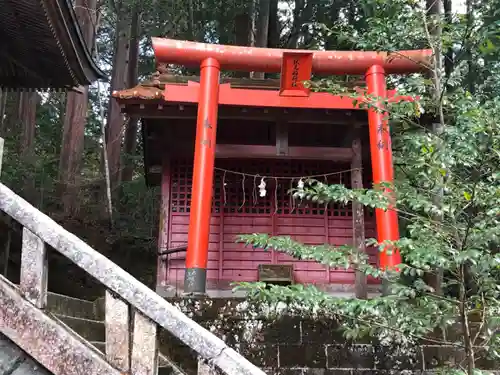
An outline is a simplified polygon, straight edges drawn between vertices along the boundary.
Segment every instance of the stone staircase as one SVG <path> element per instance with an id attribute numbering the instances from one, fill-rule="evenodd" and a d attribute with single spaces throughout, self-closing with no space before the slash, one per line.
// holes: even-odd
<path id="1" fill-rule="evenodd" d="M 197 375 L 209 375 L 221 372 L 228 375 L 266 375 L 263 371 L 227 345 L 220 339 L 184 314 L 174 306 L 74 235 L 70 233 L 9 189 L 0 182 L 0 210 L 23 226 L 20 281 L 19 285 L 15 285 L 0 275 L 0 371 L 0 375 L 30 375 L 51 373 L 55 375 L 132 375 L 183 374 L 179 367 L 183 364 L 175 363 L 159 352 L 159 342 L 168 336 L 185 345 L 197 358 L 195 369 Z M 47 289 L 48 267 L 48 250 L 58 252 L 99 282 L 106 288 L 106 297 L 95 302 L 80 300 L 49 293 Z"/>
<path id="2" fill-rule="evenodd" d="M 106 339 L 104 303 L 104 299 L 99 299 L 95 301 L 84 300 L 53 293 L 48 293 L 47 309 L 49 314 L 56 320 L 69 329 L 73 331 L 87 341 L 104 355 L 106 352 Z M 186 375 L 183 371 L 165 356 L 158 352 L 158 375 Z"/>

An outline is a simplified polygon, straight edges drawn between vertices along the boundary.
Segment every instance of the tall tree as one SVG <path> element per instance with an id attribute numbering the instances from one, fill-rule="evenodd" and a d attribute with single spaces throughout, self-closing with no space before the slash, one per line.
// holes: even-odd
<path id="1" fill-rule="evenodd" d="M 417 343 L 428 339 L 436 343 L 452 346 L 463 360 L 443 364 L 443 374 L 481 374 L 479 359 L 500 360 L 500 339 L 497 333 L 500 307 L 499 278 L 500 198 L 498 194 L 500 186 L 500 140 L 498 86 L 498 26 L 487 22 L 487 13 L 495 8 L 497 23 L 499 6 L 491 0 L 469 2 L 475 18 L 457 16 L 453 25 L 447 25 L 442 32 L 442 1 L 418 2 L 411 0 L 364 0 L 367 9 L 374 10 L 365 19 L 367 28 L 355 34 L 350 43 L 357 48 L 389 51 L 432 45 L 435 60 L 429 67 L 432 71 L 430 75 L 417 75 L 399 80 L 397 88 L 419 99 L 420 104 L 407 102 L 388 107 L 388 116 L 391 121 L 396 171 L 395 189 L 400 220 L 404 226 L 401 238 L 393 244 L 401 250 L 403 261 L 396 271 L 372 268 L 367 257 L 359 258 L 354 247 L 310 246 L 301 244 L 288 237 L 271 237 L 266 234 L 241 235 L 240 240 L 257 248 L 278 250 L 301 259 L 313 259 L 331 267 L 349 267 L 390 282 L 392 296 L 363 300 L 331 297 L 312 286 L 284 287 L 243 283 L 246 291 L 272 305 L 279 301 L 302 308 L 308 306 L 316 315 L 321 307 L 338 319 L 349 340 L 367 336 L 375 337 L 384 346 L 389 345 L 407 357 Z M 385 208 L 394 197 L 375 196 L 382 190 L 344 190 L 345 186 L 329 186 L 320 181 L 311 181 L 307 189 L 296 189 L 293 196 L 321 203 L 355 200 L 376 207 L 385 200 Z M 453 90 L 448 90 L 442 81 L 442 42 L 455 48 L 454 64 L 457 69 L 449 83 Z M 444 268 L 443 289 L 440 294 L 425 275 Z M 468 71 L 470 56 L 474 56 L 474 75 Z M 430 116 L 435 126 L 431 129 L 422 126 Z M 483 77 L 476 75 L 490 58 L 493 64 L 482 70 Z M 368 244 L 385 247 L 373 238 Z M 399 372 L 395 363 L 390 365 L 390 372 Z M 327 91 L 339 93 L 337 87 L 329 87 Z M 359 98 L 359 92 L 353 92 L 351 98 Z M 446 337 L 449 331 L 454 338 Z"/>
<path id="2" fill-rule="evenodd" d="M 65 114 L 64 118 L 61 150 L 59 164 L 59 192 L 63 205 L 64 212 L 68 215 L 74 214 L 77 210 L 79 201 L 76 197 L 80 178 L 79 177 L 83 153 L 85 133 L 85 128 L 88 110 L 88 87 L 80 87 L 75 90 L 68 93 L 66 99 Z M 97 27 L 96 6 L 96 0 L 76 0 L 75 5 L 75 12 L 86 43 L 88 47 L 93 46 Z"/>
<path id="3" fill-rule="evenodd" d="M 253 36 L 253 26 L 252 24 L 253 14 L 250 13 L 254 10 L 254 8 L 251 1 L 248 5 L 235 15 L 234 20 L 234 24 L 235 44 L 241 46 L 249 46 L 252 44 Z M 244 72 L 237 72 L 233 75 L 236 77 L 248 77 L 250 73 Z"/>
<path id="4" fill-rule="evenodd" d="M 427 20 L 424 26 L 427 34 L 429 44 L 433 52 L 433 64 L 435 68 L 431 72 L 430 80 L 432 81 L 431 94 L 436 105 L 436 113 L 433 119 L 432 130 L 438 137 L 443 131 L 445 126 L 444 121 L 443 106 L 441 105 L 442 81 L 442 20 L 443 4 L 442 0 L 427 0 L 426 9 L 427 7 Z M 436 269 L 427 274 L 427 281 L 434 289 L 440 295 L 442 291 L 442 285 L 443 273 L 442 269 Z M 435 194 L 434 201 L 436 205 L 441 205 L 443 191 L 440 188 Z M 442 217 L 439 215 L 435 215 L 435 221 L 441 221 Z M 443 176 L 439 175 L 435 177 L 442 180 Z M 437 185 L 442 187 L 442 184 Z"/>
<path id="5" fill-rule="evenodd" d="M 7 98 L 7 92 L 0 90 L 0 136 L 4 136 L 5 132 L 5 128 L 4 125 L 5 121 L 4 120 L 6 108 Z"/>
<path id="6" fill-rule="evenodd" d="M 268 47 L 269 24 L 270 20 L 270 12 L 271 0 L 259 0 L 258 9 L 258 15 L 256 25 L 256 34 L 255 43 L 256 47 Z M 255 72 L 253 76 L 254 78 L 263 79 L 265 75 L 264 76 L 264 72 Z"/>
<path id="7" fill-rule="evenodd" d="M 131 1 L 123 0 L 111 1 L 112 5 L 112 11 L 116 17 L 115 37 L 111 83 L 111 92 L 126 88 L 127 84 L 127 71 L 129 52 L 129 43 L 131 19 L 130 5 Z M 125 123 L 125 119 L 118 104 L 115 100 L 109 100 L 107 117 L 106 138 L 106 148 L 111 188 L 112 192 L 117 187 L 120 182 L 121 176 L 121 168 L 120 163 L 123 133 Z"/>
<path id="8" fill-rule="evenodd" d="M 3 122 L 4 131 L 2 135 L 5 137 L 10 136 L 13 130 L 17 128 L 19 121 L 20 110 L 21 98 L 21 92 L 14 92 L 6 98 L 5 115 L 4 124 Z"/>
<path id="9" fill-rule="evenodd" d="M 281 30 L 279 16 L 278 14 L 279 10 L 278 4 L 279 0 L 270 0 L 269 22 L 268 37 L 268 41 L 267 46 L 273 48 L 278 48 L 280 43 L 280 36 Z"/>
<path id="10" fill-rule="evenodd" d="M 130 87 L 137 85 L 138 77 L 139 44 L 140 40 L 140 13 L 139 4 L 135 3 L 133 8 L 131 20 L 131 27 L 130 42 L 128 66 L 127 85 Z M 135 153 L 137 144 L 138 118 L 131 115 L 128 119 L 124 143 L 124 166 L 122 170 L 121 182 L 131 181 L 133 176 L 134 166 L 134 162 L 132 158 Z"/>
<path id="11" fill-rule="evenodd" d="M 34 147 L 36 123 L 36 112 L 40 97 L 36 91 L 27 91 L 21 93 L 20 97 L 19 114 L 19 120 L 21 127 L 21 141 L 19 145 L 19 152 L 22 158 L 29 161 L 34 154 Z"/>

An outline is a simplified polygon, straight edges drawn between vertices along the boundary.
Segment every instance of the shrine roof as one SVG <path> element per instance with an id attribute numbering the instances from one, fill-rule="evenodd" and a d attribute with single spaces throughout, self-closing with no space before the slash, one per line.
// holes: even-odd
<path id="1" fill-rule="evenodd" d="M 0 37 L 2 41 L 2 58 L 0 62 L 0 87 L 7 90 L 30 89 L 67 89 L 77 86 L 90 84 L 98 79 L 104 78 L 104 75 L 93 60 L 85 42 L 76 17 L 71 0 L 0 0 Z"/>
<path id="2" fill-rule="evenodd" d="M 163 100 L 163 91 L 166 85 L 188 85 L 189 82 L 200 82 L 200 76 L 183 76 L 157 72 L 152 75 L 151 79 L 147 80 L 132 88 L 113 92 L 112 96 L 119 101 L 127 102 L 133 100 Z M 234 88 L 262 89 L 277 90 L 280 86 L 279 80 L 275 79 L 261 79 L 239 78 L 222 78 L 220 83 L 229 83 Z"/>
<path id="3" fill-rule="evenodd" d="M 151 75 L 150 79 L 144 81 L 132 88 L 122 90 L 113 92 L 112 96 L 123 104 L 142 103 L 147 103 L 148 101 L 163 102 L 163 91 L 167 85 L 172 86 L 178 85 L 185 86 L 192 82 L 200 82 L 200 76 L 195 76 L 177 75 L 169 73 L 167 69 L 162 63 L 156 72 Z M 265 79 L 243 78 L 224 77 L 220 79 L 222 84 L 229 84 L 233 88 L 268 90 L 280 90 L 280 79 Z M 360 86 L 364 86 L 364 82 L 349 82 L 344 85 L 351 87 Z"/>
<path id="4" fill-rule="evenodd" d="M 173 87 L 180 86 L 186 87 L 200 79 L 196 76 L 180 76 L 158 71 L 151 78 L 132 88 L 113 92 L 113 96 L 121 106 L 123 112 L 141 119 L 141 128 L 143 141 L 144 173 L 148 185 L 153 186 L 160 184 L 161 178 L 161 163 L 166 152 L 176 156 L 189 159 L 194 152 L 193 145 L 197 112 L 197 103 L 185 103 L 174 100 L 169 102 L 164 97 L 164 91 L 172 87 L 172 97 L 177 96 Z M 231 147 L 224 149 L 224 145 L 240 145 L 246 142 L 252 146 L 245 146 L 245 151 L 235 151 L 239 156 L 250 157 L 252 153 L 251 148 L 266 149 L 275 147 L 274 134 L 277 121 L 286 122 L 292 132 L 291 145 L 297 139 L 304 139 L 302 133 L 305 126 L 311 133 L 310 138 L 317 138 L 340 142 L 347 136 L 349 128 L 356 124 L 366 124 L 367 118 L 366 111 L 334 110 L 311 108 L 277 108 L 239 105 L 220 105 L 218 113 L 218 158 L 229 158 L 228 153 L 232 155 Z M 268 90 L 278 91 L 280 87 L 280 79 L 222 78 L 221 82 L 229 85 L 233 88 Z"/>

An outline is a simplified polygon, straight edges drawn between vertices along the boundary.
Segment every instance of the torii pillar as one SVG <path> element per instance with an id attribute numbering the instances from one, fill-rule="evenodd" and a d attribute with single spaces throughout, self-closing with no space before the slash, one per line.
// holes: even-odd
<path id="1" fill-rule="evenodd" d="M 249 72 L 253 71 L 273 73 L 282 72 L 283 76 L 292 70 L 292 80 L 282 79 L 282 89 L 275 95 L 286 96 L 296 96 L 298 100 L 304 100 L 303 107 L 307 109 L 308 92 L 302 88 L 295 87 L 298 80 L 303 80 L 302 76 L 304 71 L 286 62 L 284 56 L 294 56 L 308 66 L 308 74 L 313 73 L 333 75 L 356 75 L 365 74 L 367 84 L 368 94 L 375 96 L 375 104 L 379 109 L 368 108 L 368 119 L 373 177 L 374 184 L 385 183 L 392 184 L 394 177 L 390 133 L 386 114 L 381 107 L 387 95 L 385 74 L 407 74 L 426 70 L 429 65 L 432 54 L 431 50 L 400 51 L 393 54 L 367 51 L 320 51 L 290 50 L 216 45 L 159 38 L 152 38 L 153 47 L 157 63 L 177 64 L 187 66 L 201 66 L 201 77 L 199 92 L 190 221 L 184 288 L 184 292 L 190 294 L 205 294 L 212 199 L 217 119 L 217 109 L 219 101 L 219 73 L 221 69 Z M 392 206 L 388 210 L 376 209 L 377 238 L 380 243 L 399 239 L 398 219 L 397 214 Z M 380 268 L 393 268 L 402 262 L 398 249 L 386 249 L 380 252 L 379 263 Z"/>

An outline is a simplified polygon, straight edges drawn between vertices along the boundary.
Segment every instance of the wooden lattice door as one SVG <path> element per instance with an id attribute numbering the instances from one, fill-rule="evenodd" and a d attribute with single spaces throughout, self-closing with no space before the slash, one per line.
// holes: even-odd
<path id="1" fill-rule="evenodd" d="M 256 281 L 258 264 L 293 264 L 295 281 L 304 283 L 331 284 L 329 283 L 354 284 L 354 276 L 352 271 L 329 269 L 312 261 L 298 261 L 284 254 L 248 248 L 235 242 L 237 234 L 254 233 L 267 233 L 273 235 L 288 235 L 298 241 L 308 244 L 318 244 L 329 243 L 333 245 L 351 244 L 352 240 L 352 214 L 350 205 L 335 204 L 328 206 L 293 200 L 288 193 L 290 188 L 296 186 L 301 178 L 316 175 L 317 179 L 329 183 L 339 183 L 350 186 L 350 174 L 348 165 L 337 165 L 331 162 L 287 160 L 217 160 L 215 175 L 210 238 L 209 243 L 208 288 L 224 288 L 234 281 Z M 190 194 L 192 179 L 192 161 L 187 159 L 174 159 L 171 166 L 170 220 L 169 241 L 172 248 L 186 243 L 188 234 Z M 181 253 L 170 257 L 168 268 L 168 283 L 181 285 L 183 281 L 185 255 Z M 263 178 L 266 184 L 266 195 L 260 198 L 258 186 Z M 373 221 L 367 216 L 367 236 L 373 235 Z"/>

